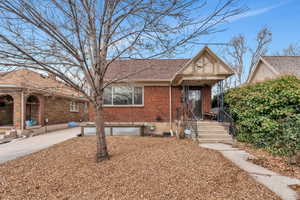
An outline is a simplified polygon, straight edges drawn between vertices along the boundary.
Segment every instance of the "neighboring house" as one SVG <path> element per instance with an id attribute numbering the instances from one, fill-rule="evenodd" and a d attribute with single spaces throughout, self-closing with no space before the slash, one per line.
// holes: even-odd
<path id="1" fill-rule="evenodd" d="M 42 127 L 46 125 L 49 125 L 65 123 L 72 121 L 86 121 L 88 117 L 88 106 L 87 101 L 76 92 L 65 85 L 52 76 L 46 76 L 30 70 L 22 69 L 0 74 L 0 129 L 5 130 L 5 129 L 14 128 L 21 131 L 35 127 Z M 29 121 L 34 123 L 32 125 Z"/>
<path id="2" fill-rule="evenodd" d="M 120 60 L 113 62 L 106 75 L 106 81 L 130 75 L 120 81 L 105 89 L 104 102 L 104 117 L 107 124 L 113 124 L 117 127 L 127 123 L 127 126 L 139 124 L 147 127 L 156 133 L 161 134 L 175 129 L 175 121 L 182 119 L 185 112 L 181 112 L 186 108 L 187 103 L 193 116 L 200 120 L 205 118 L 206 114 L 210 113 L 211 109 L 212 86 L 230 76 L 234 73 L 231 68 L 227 65 L 208 48 L 204 47 L 196 56 L 191 59 L 152 59 L 130 60 Z M 92 105 L 90 108 L 90 120 L 95 119 Z"/>
<path id="3" fill-rule="evenodd" d="M 276 78 L 282 75 L 294 75 L 298 77 L 300 77 L 300 56 L 262 56 L 257 63 L 250 74 L 248 78 L 247 83 L 254 83 L 272 79 Z"/>

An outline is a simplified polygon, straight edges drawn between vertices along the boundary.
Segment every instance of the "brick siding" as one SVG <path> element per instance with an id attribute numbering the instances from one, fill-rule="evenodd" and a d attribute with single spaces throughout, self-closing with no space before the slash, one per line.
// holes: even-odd
<path id="1" fill-rule="evenodd" d="M 44 119 L 48 119 L 48 124 L 53 124 L 66 123 L 72 121 L 77 121 L 75 122 L 83 121 L 87 121 L 87 116 L 88 114 L 84 112 L 84 102 L 78 102 L 79 106 L 79 112 L 70 112 L 70 104 L 71 100 L 64 98 L 60 98 L 56 97 L 56 98 L 51 97 L 47 97 L 46 99 L 45 97 L 44 115 Z"/>
<path id="2" fill-rule="evenodd" d="M 130 106 L 126 107 L 104 107 L 104 113 L 105 121 L 110 122 L 157 122 L 158 115 L 162 120 L 158 122 L 169 122 L 169 112 L 170 114 L 169 105 L 169 86 L 144 86 L 144 107 L 134 107 Z M 176 110 L 181 107 L 181 87 L 172 87 L 172 121 L 176 120 Z M 206 87 L 208 88 L 203 88 L 203 100 L 208 102 L 203 104 L 203 108 L 205 112 L 210 111 L 211 101 L 211 87 Z M 94 114 L 92 104 L 90 104 L 89 119 L 91 121 L 95 120 L 94 119 Z"/>
<path id="3" fill-rule="evenodd" d="M 25 102 L 23 103 L 25 111 L 29 111 L 29 108 L 26 108 L 26 99 L 31 95 L 33 95 L 37 97 L 39 101 L 39 105 L 34 105 L 32 108 L 32 119 L 38 122 L 39 125 L 44 125 L 45 119 L 48 119 L 48 125 L 56 124 L 65 123 L 72 121 L 77 121 L 75 122 L 84 121 L 88 121 L 88 113 L 84 111 L 84 101 L 77 101 L 79 104 L 79 112 L 70 112 L 70 105 L 71 99 L 65 98 L 55 97 L 49 96 L 51 97 L 45 97 L 41 94 L 25 94 L 24 97 Z M 13 114 L 13 126 L 16 128 L 21 129 L 21 118 L 22 120 L 21 111 L 22 106 L 21 95 L 21 91 L 1 90 L 4 95 L 10 95 L 13 99 L 13 113 L 8 113 L 9 116 Z M 26 120 L 26 112 L 24 114 L 24 120 Z M 5 110 L 0 110 L 1 114 Z M 27 115 L 28 117 L 28 112 Z"/>

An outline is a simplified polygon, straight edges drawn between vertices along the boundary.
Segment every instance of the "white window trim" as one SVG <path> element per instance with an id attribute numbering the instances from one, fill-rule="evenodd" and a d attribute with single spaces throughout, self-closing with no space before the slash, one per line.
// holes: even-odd
<path id="1" fill-rule="evenodd" d="M 134 87 L 141 87 L 142 89 L 142 104 L 138 104 L 124 105 L 115 105 L 113 104 L 113 100 L 114 92 L 113 87 L 124 86 L 128 86 L 128 85 L 113 85 L 110 87 L 112 88 L 111 93 L 112 91 L 111 100 L 112 104 L 103 104 L 103 107 L 144 107 L 144 86 L 138 85 L 131 85 L 133 86 L 129 85 L 131 88 L 132 86 L 133 90 L 132 95 L 132 99 L 134 102 Z"/>
<path id="2" fill-rule="evenodd" d="M 71 101 L 70 104 L 70 112 L 79 112 L 79 103 L 74 101 Z M 75 106 L 75 110 L 74 108 Z"/>

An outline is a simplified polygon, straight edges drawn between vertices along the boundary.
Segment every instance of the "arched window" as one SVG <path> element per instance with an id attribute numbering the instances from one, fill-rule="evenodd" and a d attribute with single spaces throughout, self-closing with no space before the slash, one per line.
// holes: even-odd
<path id="1" fill-rule="evenodd" d="M 0 96 L 0 126 L 13 126 L 14 107 L 14 102 L 13 98 L 9 95 L 3 95 L 5 96 Z"/>
<path id="2" fill-rule="evenodd" d="M 26 107 L 26 125 L 29 126 L 38 125 L 39 123 L 39 115 L 40 113 L 39 108 L 40 104 L 39 99 L 35 96 L 32 95 L 27 98 Z"/>

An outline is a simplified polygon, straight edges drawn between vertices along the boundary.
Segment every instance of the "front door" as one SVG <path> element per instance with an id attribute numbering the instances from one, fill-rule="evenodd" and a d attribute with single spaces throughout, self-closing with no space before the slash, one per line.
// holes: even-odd
<path id="1" fill-rule="evenodd" d="M 189 107 L 193 114 L 197 119 L 201 119 L 202 117 L 202 100 L 201 89 L 199 88 L 190 88 L 188 92 Z"/>

